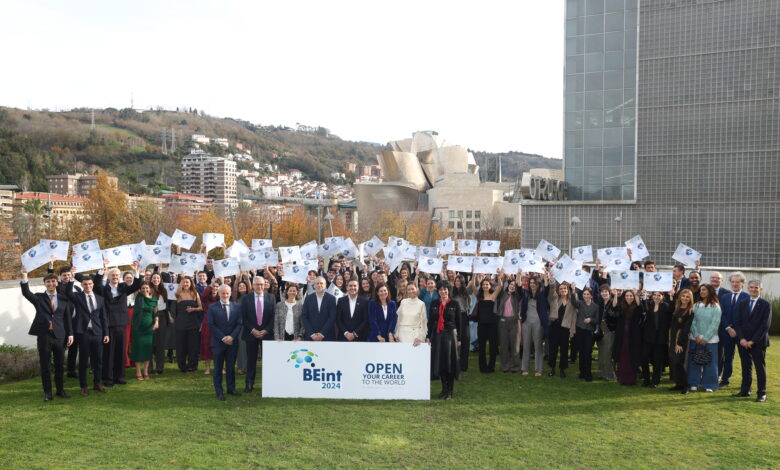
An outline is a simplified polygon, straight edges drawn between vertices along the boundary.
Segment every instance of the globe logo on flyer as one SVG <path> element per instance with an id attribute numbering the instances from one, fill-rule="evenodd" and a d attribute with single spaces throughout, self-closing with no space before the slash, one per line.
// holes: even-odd
<path id="1" fill-rule="evenodd" d="M 291 351 L 289 359 L 286 361 L 293 364 L 295 368 L 299 368 L 303 365 L 307 364 L 311 367 L 315 367 L 314 358 L 320 357 L 315 353 L 306 349 L 297 349 L 299 350 Z"/>

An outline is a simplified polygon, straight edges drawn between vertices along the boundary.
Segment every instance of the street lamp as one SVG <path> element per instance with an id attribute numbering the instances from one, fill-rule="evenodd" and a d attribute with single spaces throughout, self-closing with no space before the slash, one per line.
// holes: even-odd
<path id="1" fill-rule="evenodd" d="M 619 240 L 621 243 L 623 239 L 622 232 L 622 220 L 623 222 L 622 214 L 622 210 L 619 216 L 614 217 L 613 221 L 617 223 L 619 228 Z"/>
<path id="2" fill-rule="evenodd" d="M 324 220 L 328 222 L 328 224 L 330 232 L 330 236 L 333 237 L 334 235 L 332 225 L 332 221 L 335 217 L 330 213 L 329 208 L 326 208 L 326 215 L 324 216 Z"/>
<path id="3" fill-rule="evenodd" d="M 427 233 L 425 246 L 430 246 L 430 240 L 432 233 L 432 226 L 434 221 L 437 222 L 441 219 L 440 218 L 436 216 L 436 210 L 439 209 L 447 209 L 447 207 L 442 206 L 440 207 L 433 207 L 432 209 L 431 218 L 429 222 L 428 233 Z"/>
<path id="4" fill-rule="evenodd" d="M 576 216 L 572 216 L 571 218 L 570 216 L 569 237 L 569 249 L 568 251 L 571 255 L 572 251 L 572 241 L 575 224 L 577 224 L 581 222 L 580 218 Z"/>

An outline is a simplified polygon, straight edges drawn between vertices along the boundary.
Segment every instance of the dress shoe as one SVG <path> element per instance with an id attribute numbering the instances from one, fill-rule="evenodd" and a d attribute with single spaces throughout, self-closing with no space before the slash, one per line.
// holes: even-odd
<path id="1" fill-rule="evenodd" d="M 733 397 L 748 397 L 751 395 L 748 393 L 744 393 L 741 392 L 730 395 Z"/>
<path id="2" fill-rule="evenodd" d="M 64 398 L 70 398 L 70 395 L 66 392 L 63 389 L 62 391 L 58 391 L 56 394 L 57 397 Z"/>
<path id="3" fill-rule="evenodd" d="M 75 372 L 68 372 L 66 375 L 66 377 L 71 378 L 75 378 L 77 379 L 79 377 L 77 373 Z"/>
<path id="4" fill-rule="evenodd" d="M 555 376 L 555 369 L 553 368 L 549 371 L 548 376 L 552 377 Z"/>
<path id="5" fill-rule="evenodd" d="M 728 381 L 722 381 L 719 383 L 719 387 L 722 388 L 730 386 Z"/>
<path id="6" fill-rule="evenodd" d="M 89 389 L 87 388 L 82 388 L 80 394 L 83 396 L 89 396 Z"/>
<path id="7" fill-rule="evenodd" d="M 163 369 L 159 369 L 155 371 L 156 374 L 161 375 L 165 372 L 164 371 Z"/>
<path id="8" fill-rule="evenodd" d="M 50 393 L 45 393 L 44 400 L 45 402 L 52 401 L 52 394 Z"/>
<path id="9" fill-rule="evenodd" d="M 237 397 L 241 396 L 242 395 L 238 392 L 236 391 L 232 391 L 227 393 L 232 396 Z"/>
<path id="10" fill-rule="evenodd" d="M 560 373 L 559 374 L 561 378 L 565 378 L 566 377 L 565 370 L 566 369 L 560 369 Z"/>
<path id="11" fill-rule="evenodd" d="M 126 385 L 127 383 L 123 378 L 119 378 L 114 381 L 115 384 L 123 385 Z"/>
<path id="12" fill-rule="evenodd" d="M 756 398 L 756 402 L 762 403 L 767 401 L 766 395 L 760 395 Z"/>
<path id="13" fill-rule="evenodd" d="M 651 383 L 649 380 L 645 380 L 647 381 L 643 381 L 642 386 L 643 387 L 650 387 Z"/>
<path id="14" fill-rule="evenodd" d="M 648 386 L 648 388 L 654 388 L 652 389 L 658 388 L 658 384 L 652 383 L 651 382 Z"/>
<path id="15" fill-rule="evenodd" d="M 444 401 L 450 400 L 452 399 L 452 395 L 451 393 L 447 393 L 444 397 L 443 399 L 446 400 Z"/>
<path id="16" fill-rule="evenodd" d="M 217 394 L 217 399 L 221 401 L 225 401 L 226 399 L 224 395 L 225 394 Z"/>
<path id="17" fill-rule="evenodd" d="M 438 398 L 442 398 L 442 399 L 447 395 L 447 391 L 446 390 L 442 390 L 438 395 Z"/>
<path id="18" fill-rule="evenodd" d="M 103 386 L 108 388 L 112 388 L 114 387 L 114 383 L 110 381 L 103 381 Z"/>
<path id="19" fill-rule="evenodd" d="M 244 393 L 251 393 L 253 391 L 253 387 L 251 386 L 245 386 L 244 391 Z"/>
<path id="20" fill-rule="evenodd" d="M 689 390 L 687 388 L 683 388 L 685 389 L 682 389 L 680 393 L 684 395 L 689 394 Z"/>
<path id="21" fill-rule="evenodd" d="M 669 388 L 668 391 L 672 392 L 679 391 L 683 390 L 683 388 L 677 385 L 676 386 Z"/>
<path id="22" fill-rule="evenodd" d="M 95 390 L 101 393 L 107 393 L 107 391 L 103 386 L 99 385 L 96 385 L 92 388 Z"/>

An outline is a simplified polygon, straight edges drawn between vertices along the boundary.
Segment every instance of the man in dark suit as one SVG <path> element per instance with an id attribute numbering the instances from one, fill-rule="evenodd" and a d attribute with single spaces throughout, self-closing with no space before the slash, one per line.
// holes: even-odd
<path id="1" fill-rule="evenodd" d="M 68 348 L 66 367 L 66 376 L 72 378 L 77 378 L 77 362 L 79 338 L 79 334 L 75 332 L 74 326 L 74 343 Z M 66 290 L 66 285 L 73 280 L 72 266 L 64 266 L 59 269 L 59 282 L 57 288 L 57 292 L 62 295 L 68 297 Z M 54 273 L 53 263 L 56 259 L 52 255 L 52 261 L 46 273 Z M 70 290 L 77 292 L 81 292 L 81 288 L 71 284 Z M 71 318 L 75 319 L 75 308 L 72 313 Z"/>
<path id="2" fill-rule="evenodd" d="M 258 351 L 262 352 L 262 341 L 273 339 L 273 331 L 275 308 L 275 297 L 265 291 L 267 282 L 263 276 L 258 275 L 254 277 L 252 285 L 253 295 L 244 295 L 239 303 L 243 326 L 243 339 L 246 343 L 247 359 L 247 370 L 245 378 L 245 392 L 249 394 L 253 389 L 256 373 Z"/>
<path id="3" fill-rule="evenodd" d="M 352 278 L 347 284 L 347 295 L 338 299 L 336 310 L 336 333 L 338 341 L 366 341 L 368 336 L 368 317 L 367 310 L 368 300 L 358 296 L 358 281 Z"/>
<path id="4" fill-rule="evenodd" d="M 719 299 L 722 313 L 721 320 L 718 331 L 719 336 L 718 349 L 718 369 L 721 388 L 728 386 L 733 370 L 733 361 L 736 349 L 736 332 L 734 328 L 734 324 L 737 307 L 740 303 L 749 299 L 749 295 L 743 291 L 745 276 L 740 272 L 733 272 L 729 278 L 731 289 L 721 293 Z"/>
<path id="5" fill-rule="evenodd" d="M 104 299 L 94 293 L 94 280 L 89 277 L 83 277 L 82 282 L 83 291 L 75 292 L 72 288 L 72 280 L 66 286 L 66 291 L 70 300 L 75 307 L 76 315 L 74 319 L 74 331 L 79 339 L 79 379 L 82 396 L 89 396 L 89 390 L 87 384 L 87 361 L 91 364 L 93 375 L 93 389 L 104 394 L 106 389 L 101 385 L 102 367 L 102 355 L 103 345 L 109 343 L 108 324 L 108 317 Z"/>
<path id="6" fill-rule="evenodd" d="M 228 395 L 241 396 L 235 389 L 235 366 L 238 348 L 238 337 L 241 327 L 241 308 L 230 300 L 231 290 L 230 286 L 223 284 L 218 289 L 219 301 L 210 306 L 207 313 L 208 324 L 211 334 L 211 347 L 214 361 L 213 382 L 217 398 L 221 401 L 225 400 L 222 386 L 223 368 L 226 368 L 226 383 Z"/>
<path id="7" fill-rule="evenodd" d="M 51 375 L 49 366 L 53 354 L 55 367 L 55 376 L 56 396 L 63 398 L 70 398 L 64 389 L 64 345 L 71 346 L 74 340 L 72 329 L 71 305 L 66 297 L 56 292 L 58 283 L 56 274 L 47 274 L 44 278 L 45 292 L 33 294 L 30 290 L 26 271 L 22 270 L 21 288 L 23 296 L 35 307 L 35 315 L 28 334 L 37 336 L 37 347 L 39 355 L 41 377 L 44 394 L 44 401 L 52 401 Z"/>
<path id="8" fill-rule="evenodd" d="M 732 396 L 745 397 L 749 396 L 752 380 L 752 366 L 755 366 L 757 381 L 757 402 L 766 402 L 766 349 L 769 345 L 769 329 L 771 322 L 771 304 L 767 301 L 760 297 L 762 286 L 760 281 L 752 280 L 747 284 L 750 298 L 741 302 L 737 307 L 734 328 L 738 342 L 742 369 L 742 382 L 740 392 Z"/>
<path id="9" fill-rule="evenodd" d="M 99 271 L 93 278 L 94 282 L 94 292 L 104 298 L 108 315 L 110 341 L 104 345 L 102 361 L 104 386 L 111 387 L 115 384 L 126 384 L 125 377 L 126 343 L 126 327 L 129 323 L 128 304 L 127 296 L 137 291 L 140 286 L 141 281 L 138 262 L 134 261 L 133 266 L 135 277 L 131 283 L 121 282 L 121 272 L 116 267 L 108 271 L 108 282 L 103 286 L 103 270 Z M 103 261 L 106 266 L 109 261 Z"/>
<path id="10" fill-rule="evenodd" d="M 335 341 L 336 300 L 334 296 L 324 291 L 327 283 L 323 277 L 318 277 L 314 283 L 315 293 L 306 297 L 304 301 L 301 318 L 304 326 L 305 334 L 305 338 L 315 341 Z"/>

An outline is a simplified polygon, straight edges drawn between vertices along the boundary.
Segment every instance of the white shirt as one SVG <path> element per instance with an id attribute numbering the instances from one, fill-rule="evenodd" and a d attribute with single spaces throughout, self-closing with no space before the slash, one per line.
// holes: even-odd
<path id="1" fill-rule="evenodd" d="M 285 306 L 286 304 L 287 310 L 285 320 L 285 332 L 290 335 L 294 335 L 294 314 L 293 307 L 297 304 L 294 302 L 292 303 L 285 301 Z"/>
<path id="2" fill-rule="evenodd" d="M 321 297 L 318 293 L 316 296 L 318 311 L 322 308 L 321 307 L 322 301 L 324 297 L 324 292 L 322 296 Z"/>
<path id="3" fill-rule="evenodd" d="M 353 318 L 356 307 L 357 300 L 357 296 L 353 299 L 352 297 L 348 297 L 349 301 L 349 303 L 350 317 Z"/>
<path id="4" fill-rule="evenodd" d="M 385 321 L 387 318 L 387 305 L 382 305 L 383 313 Z"/>

